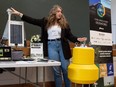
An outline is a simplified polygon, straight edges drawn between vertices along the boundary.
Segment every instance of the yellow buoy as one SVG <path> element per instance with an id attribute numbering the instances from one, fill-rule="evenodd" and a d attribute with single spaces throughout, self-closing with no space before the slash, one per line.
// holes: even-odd
<path id="1" fill-rule="evenodd" d="M 73 52 L 72 63 L 69 65 L 68 70 L 68 77 L 73 83 L 84 84 L 92 84 L 98 80 L 99 75 L 98 71 L 98 67 L 94 64 L 94 49 L 91 47 L 75 47 L 74 49 L 73 47 Z"/>
<path id="2" fill-rule="evenodd" d="M 85 64 L 83 65 L 88 64 L 94 64 L 94 49 L 91 47 L 76 47 L 74 48 L 73 49 L 73 54 L 72 63 L 77 64 Z"/>

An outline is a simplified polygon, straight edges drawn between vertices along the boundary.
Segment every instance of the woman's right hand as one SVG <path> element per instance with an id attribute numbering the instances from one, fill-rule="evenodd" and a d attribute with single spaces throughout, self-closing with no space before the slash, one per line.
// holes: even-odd
<path id="1" fill-rule="evenodd" d="M 20 16 L 24 15 L 20 12 L 11 7 L 10 10 L 11 8 L 12 14 L 14 14 Z"/>
<path id="2" fill-rule="evenodd" d="M 84 42 L 88 39 L 85 37 L 81 37 L 83 38 L 77 38 L 77 40 L 81 42 Z"/>

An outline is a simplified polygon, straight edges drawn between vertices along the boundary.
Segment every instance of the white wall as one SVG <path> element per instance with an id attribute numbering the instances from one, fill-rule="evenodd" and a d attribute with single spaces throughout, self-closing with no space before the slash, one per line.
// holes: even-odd
<path id="1" fill-rule="evenodd" d="M 114 76 L 116 76 L 116 57 L 113 57 L 113 61 L 114 69 Z"/>
<path id="2" fill-rule="evenodd" d="M 112 34 L 113 44 L 116 44 L 116 9 L 115 11 L 116 7 L 116 0 L 111 0 L 111 14 L 112 26 Z"/>
<path id="3" fill-rule="evenodd" d="M 116 7 L 116 0 L 111 0 L 111 12 L 112 24 L 116 24 L 116 9 L 115 11 Z"/>
<path id="4" fill-rule="evenodd" d="M 116 0 L 111 0 L 111 13 L 112 27 L 112 34 L 113 44 L 116 44 Z M 116 76 L 116 57 L 113 57 L 114 69 L 114 76 Z"/>
<path id="5" fill-rule="evenodd" d="M 112 36 L 113 44 L 116 44 L 116 24 L 112 24 Z"/>

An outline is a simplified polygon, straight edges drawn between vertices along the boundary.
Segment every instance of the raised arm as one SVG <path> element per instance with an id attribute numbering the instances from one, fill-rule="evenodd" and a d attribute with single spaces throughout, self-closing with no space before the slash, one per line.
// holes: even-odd
<path id="1" fill-rule="evenodd" d="M 11 7 L 12 14 L 14 14 L 21 17 L 24 15 L 20 12 Z"/>
<path id="2" fill-rule="evenodd" d="M 18 11 L 13 8 L 11 8 L 12 14 L 16 15 L 21 17 L 22 20 L 31 24 L 32 24 L 42 27 L 45 22 L 45 18 L 40 19 L 36 19 L 23 14 L 24 13 L 22 13 Z"/>

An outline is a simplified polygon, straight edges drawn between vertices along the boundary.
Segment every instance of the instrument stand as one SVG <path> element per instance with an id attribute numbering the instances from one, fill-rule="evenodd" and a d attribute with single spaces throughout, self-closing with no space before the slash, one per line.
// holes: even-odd
<path id="1" fill-rule="evenodd" d="M 93 83 L 94 87 L 97 87 L 98 83 L 94 83 L 94 85 Z M 88 87 L 91 87 L 90 83 L 89 85 L 88 83 Z M 83 87 L 85 87 L 83 83 L 82 86 Z M 74 86 L 77 87 L 76 83 Z"/>

